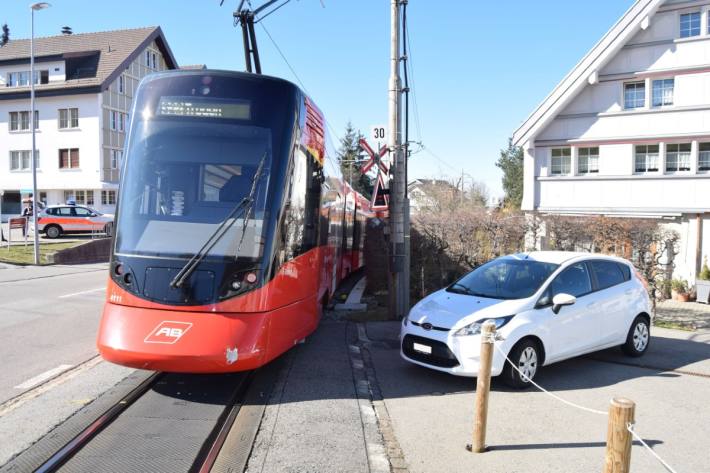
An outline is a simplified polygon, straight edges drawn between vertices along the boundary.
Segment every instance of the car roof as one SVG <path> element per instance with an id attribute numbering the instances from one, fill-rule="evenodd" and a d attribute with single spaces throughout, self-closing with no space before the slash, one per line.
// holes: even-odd
<path id="1" fill-rule="evenodd" d="M 596 253 L 565 251 L 532 251 L 534 252 L 512 254 L 505 257 L 505 258 L 524 259 L 556 264 L 561 264 L 575 260 L 595 258 L 627 263 L 624 259 L 613 256 Z"/>

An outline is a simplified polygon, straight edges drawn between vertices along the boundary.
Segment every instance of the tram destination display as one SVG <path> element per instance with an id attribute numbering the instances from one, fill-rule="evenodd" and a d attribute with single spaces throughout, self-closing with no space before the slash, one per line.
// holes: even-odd
<path id="1" fill-rule="evenodd" d="M 157 114 L 161 116 L 177 116 L 203 118 L 214 118 L 248 120 L 251 118 L 251 109 L 250 102 L 245 100 L 229 100 L 221 99 L 217 100 L 209 98 L 198 97 L 162 96 L 159 101 Z"/>

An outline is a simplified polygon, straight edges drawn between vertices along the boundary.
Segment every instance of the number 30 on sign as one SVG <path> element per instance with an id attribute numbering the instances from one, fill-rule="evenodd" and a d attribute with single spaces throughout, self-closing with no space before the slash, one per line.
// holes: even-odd
<path id="1" fill-rule="evenodd" d="M 387 141 L 387 131 L 385 125 L 375 125 L 371 127 L 370 142 L 375 143 L 379 142 L 381 143 Z"/>

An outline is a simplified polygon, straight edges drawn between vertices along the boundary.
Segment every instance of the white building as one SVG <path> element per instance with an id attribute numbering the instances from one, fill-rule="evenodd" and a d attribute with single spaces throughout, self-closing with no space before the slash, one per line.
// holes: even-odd
<path id="1" fill-rule="evenodd" d="M 105 212 L 114 212 L 119 174 L 131 103 L 140 79 L 152 72 L 176 68 L 177 64 L 159 27 L 35 38 L 36 147 L 39 161 L 37 176 L 39 198 L 47 204 L 63 203 L 70 199 Z M 29 73 L 30 40 L 12 40 L 0 50 L 0 189 L 4 190 L 3 215 L 21 212 L 21 199 L 28 197 L 32 189 Z"/>
<path id="2" fill-rule="evenodd" d="M 638 0 L 535 110 L 514 133 L 514 143 L 524 148 L 524 185 L 523 210 L 562 214 L 643 217 L 665 219 L 681 236 L 680 252 L 675 261 L 677 275 L 693 281 L 704 256 L 710 255 L 710 0 Z"/>

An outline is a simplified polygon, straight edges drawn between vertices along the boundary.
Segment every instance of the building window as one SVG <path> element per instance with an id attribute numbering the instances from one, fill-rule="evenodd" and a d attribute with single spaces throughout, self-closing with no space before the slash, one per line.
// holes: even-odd
<path id="1" fill-rule="evenodd" d="M 150 67 L 151 63 L 151 54 L 149 50 L 146 50 L 145 53 L 145 62 L 147 67 Z"/>
<path id="2" fill-rule="evenodd" d="M 123 155 L 123 151 L 119 150 L 110 150 L 110 163 L 111 169 L 118 169 L 122 160 Z"/>
<path id="3" fill-rule="evenodd" d="M 122 93 L 121 94 L 125 93 L 125 83 L 124 85 L 125 80 L 123 75 L 119 75 L 118 80 L 118 93 Z"/>
<path id="4" fill-rule="evenodd" d="M 690 12 L 692 13 L 680 14 L 680 37 L 683 38 L 698 36 L 700 35 L 701 23 L 701 12 Z"/>
<path id="5" fill-rule="evenodd" d="M 658 166 L 659 154 L 659 145 L 635 145 L 635 172 L 639 173 L 652 172 L 656 172 L 659 170 Z"/>
<path id="6" fill-rule="evenodd" d="M 157 57 L 156 53 L 151 53 L 152 61 L 152 67 L 153 69 L 157 69 Z"/>
<path id="7" fill-rule="evenodd" d="M 624 105 L 625 109 L 636 109 L 645 107 L 645 82 L 643 81 L 638 82 L 628 83 L 624 84 Z"/>
<path id="8" fill-rule="evenodd" d="M 698 171 L 710 171 L 710 143 L 700 143 L 699 148 L 699 154 Z"/>
<path id="9" fill-rule="evenodd" d="M 78 108 L 70 108 L 68 109 L 59 109 L 59 129 L 65 129 L 78 128 L 79 124 Z"/>
<path id="10" fill-rule="evenodd" d="M 674 85 L 674 79 L 663 79 L 661 80 L 654 80 L 652 86 L 652 106 L 657 107 L 668 106 L 673 105 Z"/>
<path id="11" fill-rule="evenodd" d="M 666 172 L 690 171 L 691 151 L 691 144 L 687 143 L 688 144 L 667 144 L 666 149 Z"/>
<path id="12" fill-rule="evenodd" d="M 121 132 L 125 131 L 126 117 L 123 113 L 116 111 L 110 111 L 110 129 L 114 131 L 121 131 Z"/>
<path id="13" fill-rule="evenodd" d="M 570 174 L 571 168 L 571 148 L 557 148 L 551 150 L 551 175 L 565 175 Z"/>
<path id="14" fill-rule="evenodd" d="M 21 131 L 30 130 L 30 111 L 22 111 L 20 112 L 10 112 L 9 121 L 10 131 Z M 38 112 L 36 109 L 34 114 L 35 120 L 35 129 L 39 129 L 39 117 Z"/>
<path id="15" fill-rule="evenodd" d="M 102 205 L 115 205 L 116 203 L 116 191 L 114 190 L 102 190 L 101 193 L 101 197 Z"/>
<path id="16" fill-rule="evenodd" d="M 31 85 L 30 84 L 29 80 L 30 76 L 30 71 L 22 71 L 18 72 L 11 72 L 6 75 L 6 87 L 23 87 Z M 48 84 L 49 70 L 40 70 L 35 72 L 34 77 L 35 84 Z"/>
<path id="17" fill-rule="evenodd" d="M 79 149 L 75 148 L 71 149 L 59 149 L 59 169 L 76 169 L 80 167 L 79 153 Z"/>
<path id="18" fill-rule="evenodd" d="M 13 171 L 23 171 L 30 170 L 32 165 L 30 157 L 31 157 L 31 150 L 22 150 L 18 151 L 10 151 L 10 169 Z M 35 154 L 36 164 L 38 170 L 40 166 L 39 155 L 39 150 L 36 150 Z"/>
<path id="19" fill-rule="evenodd" d="M 578 163 L 578 174 L 599 173 L 599 147 L 594 147 L 592 148 L 579 148 Z"/>
<path id="20" fill-rule="evenodd" d="M 94 205 L 94 190 L 64 190 L 64 198 L 65 202 L 73 201 L 79 205 L 85 205 L 90 206 Z"/>

